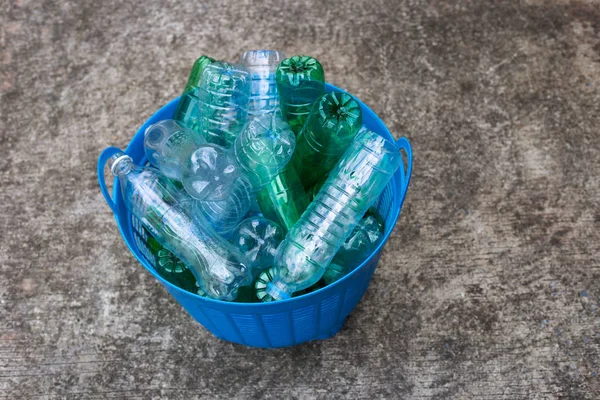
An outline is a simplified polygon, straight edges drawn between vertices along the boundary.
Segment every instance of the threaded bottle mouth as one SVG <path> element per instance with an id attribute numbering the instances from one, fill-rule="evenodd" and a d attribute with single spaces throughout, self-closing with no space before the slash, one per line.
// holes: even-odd
<path id="1" fill-rule="evenodd" d="M 116 176 L 120 176 L 127 173 L 131 170 L 133 162 L 131 157 L 122 152 L 118 152 L 109 158 L 107 162 L 112 174 Z"/>

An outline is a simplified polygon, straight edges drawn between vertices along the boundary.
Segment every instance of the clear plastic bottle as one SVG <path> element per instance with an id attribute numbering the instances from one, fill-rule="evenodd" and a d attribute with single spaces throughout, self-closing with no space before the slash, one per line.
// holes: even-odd
<path id="1" fill-rule="evenodd" d="M 294 134 L 298 135 L 304 124 L 315 101 L 325 93 L 325 81 L 323 67 L 317 59 L 309 56 L 293 56 L 282 61 L 277 68 L 276 73 L 276 80 L 280 98 L 280 105 L 283 118 L 290 126 Z"/>
<path id="2" fill-rule="evenodd" d="M 175 120 L 164 120 L 147 127 L 144 137 L 144 147 L 146 156 L 150 163 L 170 178 L 181 181 L 188 194 L 197 200 L 218 201 L 225 199 L 230 195 L 233 184 L 240 175 L 240 169 L 235 162 L 229 150 L 216 145 L 206 143 L 199 134 L 183 126 Z"/>
<path id="3" fill-rule="evenodd" d="M 251 92 L 248 112 L 250 117 L 266 113 L 273 113 L 279 111 L 279 97 L 275 75 L 277 67 L 285 57 L 283 52 L 272 50 L 251 50 L 243 53 L 240 59 L 240 64 L 244 66 L 249 71 L 251 78 Z"/>
<path id="4" fill-rule="evenodd" d="M 125 204 L 132 214 L 149 230 L 159 243 L 174 254 L 190 268 L 204 292 L 210 297 L 225 300 L 234 300 L 239 286 L 248 285 L 252 282 L 251 271 L 245 258 L 235 247 L 219 236 L 202 216 L 194 212 L 194 203 L 191 198 L 174 186 L 168 178 L 156 169 L 139 167 L 134 164 L 131 158 L 123 153 L 118 153 L 109 160 L 111 171 L 120 181 Z"/>
<path id="5" fill-rule="evenodd" d="M 283 239 L 284 235 L 283 229 L 276 223 L 263 217 L 258 216 L 254 216 L 244 220 L 237 225 L 232 234 L 231 242 L 244 254 L 251 264 L 253 271 L 253 276 L 256 276 L 262 269 L 270 267 L 273 263 L 276 250 Z"/>
<path id="6" fill-rule="evenodd" d="M 356 137 L 352 144 L 346 151 L 319 192 L 316 198 L 289 232 L 279 247 L 276 255 L 274 280 L 267 285 L 266 292 L 276 300 L 288 298 L 295 292 L 309 287 L 318 281 L 333 258 L 368 209 L 383 191 L 402 161 L 401 154 L 395 144 L 364 128 Z"/>
<path id="7" fill-rule="evenodd" d="M 202 74 L 198 91 L 199 131 L 207 142 L 226 147 L 230 147 L 246 122 L 247 118 L 250 95 L 250 73 L 242 66 L 221 62 L 215 62 L 207 66 Z"/>
<path id="8" fill-rule="evenodd" d="M 299 174 L 305 190 L 309 191 L 320 179 L 332 169 L 355 137 L 362 125 L 362 112 L 358 103 L 352 96 L 344 92 L 334 91 L 323 96 L 315 103 L 301 132 L 297 138 L 297 147 L 292 161 Z"/>
<path id="9" fill-rule="evenodd" d="M 198 132 L 198 121 L 199 117 L 198 112 L 198 89 L 202 73 L 206 67 L 208 65 L 216 61 L 208 56 L 203 55 L 195 61 L 189 74 L 188 80 L 179 102 L 175 111 L 173 119 L 179 121 L 183 126 Z"/>
<path id="10" fill-rule="evenodd" d="M 217 232 L 224 236 L 228 235 L 235 226 L 241 221 L 251 208 L 259 191 L 281 172 L 291 159 L 295 146 L 295 138 L 288 125 L 276 114 L 263 114 L 251 119 L 237 138 L 233 147 L 233 156 L 242 176 L 234 182 L 230 196 L 221 201 L 216 202 L 200 201 L 199 206 L 201 211 Z"/>

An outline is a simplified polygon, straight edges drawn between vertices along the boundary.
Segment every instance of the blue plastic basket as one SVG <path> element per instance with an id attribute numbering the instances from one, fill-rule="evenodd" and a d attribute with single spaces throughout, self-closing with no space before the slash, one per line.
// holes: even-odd
<path id="1" fill-rule="evenodd" d="M 410 180 L 412 165 L 412 151 L 407 139 L 401 138 L 394 142 L 404 151 L 406 165 L 401 166 L 378 200 L 376 207 L 385 220 L 385 230 L 384 237 L 377 249 L 354 271 L 335 283 L 314 292 L 287 300 L 269 303 L 236 303 L 214 300 L 193 294 L 173 285 L 158 275 L 139 249 L 134 239 L 131 216 L 124 205 L 119 184 L 115 181 L 112 199 L 106 186 L 104 175 L 104 166 L 110 156 L 120 149 L 110 148 L 103 150 L 98 162 L 98 176 L 101 189 L 108 204 L 113 211 L 122 236 L 133 255 L 151 273 L 184 308 L 197 321 L 216 336 L 224 340 L 255 347 L 270 348 L 291 346 L 308 341 L 328 338 L 336 334 L 342 327 L 346 318 L 364 295 L 378 262 L 381 251 L 388 239 L 398 219 Z M 172 117 L 179 97 L 157 111 L 138 131 L 125 151 L 138 165 L 146 164 L 143 146 L 143 135 L 149 125 Z M 363 113 L 363 122 L 366 127 L 390 140 L 394 140 L 387 128 L 374 112 L 359 100 Z M 325 89 L 329 92 L 340 89 L 328 84 Z"/>

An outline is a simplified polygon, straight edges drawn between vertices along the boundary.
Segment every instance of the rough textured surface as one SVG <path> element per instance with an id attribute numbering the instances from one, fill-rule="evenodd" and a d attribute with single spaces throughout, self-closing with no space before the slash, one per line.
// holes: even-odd
<path id="1" fill-rule="evenodd" d="M 600 397 L 600 130 L 600 3 L 596 1 L 466 1 L 408 0 L 285 1 L 275 8 L 261 1 L 159 1 L 134 2 L 9 0 L 0 4 L 0 398 L 258 398 L 371 398 L 596 399 Z M 336 338 L 288 349 L 264 351 L 221 342 L 199 327 L 129 254 L 98 188 L 94 167 L 100 150 L 109 145 L 125 146 L 141 122 L 183 88 L 189 66 L 200 53 L 233 62 L 246 48 L 281 48 L 289 54 L 311 54 L 323 61 L 328 81 L 349 90 L 371 106 L 395 134 L 409 137 L 415 152 L 414 175 L 405 207 L 366 296 Z"/>

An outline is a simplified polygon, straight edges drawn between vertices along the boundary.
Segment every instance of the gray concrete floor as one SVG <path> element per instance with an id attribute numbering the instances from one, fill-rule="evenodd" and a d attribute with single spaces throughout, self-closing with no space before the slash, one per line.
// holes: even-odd
<path id="1" fill-rule="evenodd" d="M 8 0 L 0 6 L 0 399 L 110 398 L 171 399 L 216 398 L 367 398 L 596 399 L 600 397 L 600 205 L 600 3 L 596 1 L 426 1 L 368 0 L 282 2 L 277 6 L 251 1 L 149 1 L 141 2 Z M 328 81 L 357 95 L 382 117 L 394 135 L 409 137 L 415 152 L 414 175 L 405 206 L 366 296 L 336 338 L 268 352 L 222 342 L 197 325 L 128 252 L 96 183 L 95 163 L 100 150 L 109 145 L 125 146 L 145 119 L 182 90 L 189 66 L 200 53 L 231 61 L 251 48 L 275 48 L 318 57 L 325 67 Z"/>

